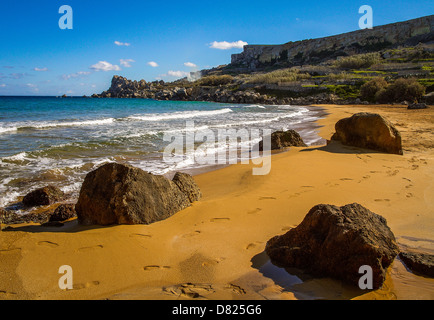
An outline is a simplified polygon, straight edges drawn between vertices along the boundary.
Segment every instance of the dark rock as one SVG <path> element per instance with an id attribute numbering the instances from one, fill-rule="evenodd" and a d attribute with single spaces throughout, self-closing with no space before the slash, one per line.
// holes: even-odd
<path id="1" fill-rule="evenodd" d="M 403 155 L 402 147 L 401 136 L 397 129 L 387 120 L 378 114 L 368 113 L 363 112 L 363 113 L 354 114 L 353 116 L 339 120 L 335 126 L 336 132 L 331 139 L 340 141 L 346 145 L 376 150 L 389 153 Z"/>
<path id="2" fill-rule="evenodd" d="M 399 251 L 393 234 L 388 227 L 384 218 L 370 211 L 359 204 L 354 203 L 341 207 L 321 204 L 312 208 L 306 216 L 300 225 L 281 236 L 277 236 L 269 240 L 266 246 L 266 251 L 272 262 L 284 267 L 293 267 L 301 269 L 315 276 L 322 277 L 332 277 L 357 286 L 361 276 L 358 272 L 360 267 L 364 265 L 370 266 L 373 271 L 373 288 L 380 288 L 384 282 L 387 268 L 393 261 Z"/>
<path id="3" fill-rule="evenodd" d="M 17 224 L 32 223 L 30 222 L 37 223 L 43 223 L 48 221 L 52 213 L 53 212 L 47 211 L 36 213 L 20 214 L 16 214 L 15 212 L 8 210 L 0 210 L 0 223 L 8 225 Z"/>
<path id="4" fill-rule="evenodd" d="M 76 210 L 79 222 L 83 224 L 97 224 L 101 225 L 120 224 L 148 224 L 165 219 L 177 212 L 191 205 L 188 195 L 182 192 L 176 183 L 162 176 L 154 175 L 128 165 L 109 163 L 87 174 L 81 189 L 78 201 L 76 205 Z"/>
<path id="5" fill-rule="evenodd" d="M 293 130 L 290 130 L 286 131 L 278 131 L 271 134 L 271 150 L 279 150 L 284 148 L 293 146 L 296 147 L 307 147 L 307 146 L 303 141 L 299 134 L 295 131 Z M 262 140 L 259 144 L 259 150 L 263 152 L 263 142 Z"/>
<path id="6" fill-rule="evenodd" d="M 424 254 L 425 253 L 405 252 L 400 252 L 399 257 L 405 264 L 409 269 L 415 273 L 428 277 L 434 278 L 434 255 Z"/>
<path id="7" fill-rule="evenodd" d="M 408 105 L 407 109 L 411 110 L 422 109 L 426 109 L 429 107 L 424 103 L 416 103 Z"/>
<path id="8" fill-rule="evenodd" d="M 50 217 L 49 222 L 59 222 L 67 220 L 76 217 L 75 205 L 73 204 L 61 204 L 56 208 L 54 212 Z"/>
<path id="9" fill-rule="evenodd" d="M 188 197 L 190 202 L 199 201 L 202 196 L 202 194 L 199 188 L 191 175 L 185 173 L 177 172 L 173 178 L 172 181 L 177 185 L 181 192 L 182 192 Z"/>
<path id="10" fill-rule="evenodd" d="M 42 188 L 35 190 L 26 195 L 23 199 L 23 204 L 27 206 L 32 206 L 49 205 L 59 201 L 63 199 L 64 193 L 58 188 L 54 186 L 47 186 Z"/>

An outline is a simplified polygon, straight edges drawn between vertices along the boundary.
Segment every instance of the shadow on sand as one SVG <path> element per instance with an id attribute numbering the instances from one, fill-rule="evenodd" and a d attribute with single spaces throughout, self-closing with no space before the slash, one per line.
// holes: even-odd
<path id="1" fill-rule="evenodd" d="M 273 264 L 264 250 L 263 252 L 258 254 L 251 259 L 252 267 L 258 270 L 264 276 L 274 281 L 274 283 L 282 287 L 284 291 L 293 293 L 296 298 L 302 300 L 348 300 L 367 293 L 367 291 L 345 284 L 340 281 L 328 278 L 315 278 L 303 272 L 302 270 L 294 268 L 282 268 Z"/>

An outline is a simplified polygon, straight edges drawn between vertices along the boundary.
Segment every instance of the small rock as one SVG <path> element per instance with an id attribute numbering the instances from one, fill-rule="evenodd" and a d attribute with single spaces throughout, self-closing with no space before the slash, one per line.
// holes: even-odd
<path id="1" fill-rule="evenodd" d="M 399 257 L 405 264 L 412 271 L 421 275 L 429 277 L 434 278 L 434 255 L 424 254 L 425 253 L 405 252 L 400 252 Z"/>
<path id="2" fill-rule="evenodd" d="M 32 206 L 49 205 L 59 201 L 63 199 L 64 193 L 58 188 L 54 186 L 47 186 L 42 188 L 35 190 L 26 195 L 23 199 L 23 204 L 30 207 Z"/>
<path id="3" fill-rule="evenodd" d="M 75 204 L 60 204 L 55 210 L 51 216 L 49 220 L 49 222 L 59 222 L 67 220 L 76 217 Z"/>
<path id="4" fill-rule="evenodd" d="M 272 133 L 271 136 L 271 150 L 279 150 L 284 148 L 293 146 L 296 147 L 307 147 L 307 146 L 303 141 L 299 134 L 294 130 L 290 130 L 286 131 L 277 131 Z M 263 152 L 263 142 L 262 140 L 259 144 L 259 150 Z"/>
<path id="5" fill-rule="evenodd" d="M 413 104 L 408 105 L 407 109 L 409 110 L 426 109 L 429 107 L 424 103 L 415 103 Z"/>

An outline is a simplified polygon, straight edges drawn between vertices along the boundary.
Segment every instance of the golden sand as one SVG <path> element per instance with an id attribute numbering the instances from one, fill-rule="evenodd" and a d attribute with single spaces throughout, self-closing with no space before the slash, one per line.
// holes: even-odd
<path id="1" fill-rule="evenodd" d="M 273 155 L 270 175 L 252 176 L 253 165 L 234 165 L 221 169 L 196 175 L 195 179 L 204 194 L 202 200 L 164 221 L 148 225 L 97 227 L 85 227 L 72 220 L 60 228 L 31 225 L 19 225 L 0 232 L 0 299 L 279 299 L 434 299 L 434 280 L 409 273 L 398 257 L 390 268 L 383 288 L 372 292 L 358 290 L 331 279 L 315 279 L 291 276 L 272 266 L 263 253 L 267 240 L 298 225 L 312 206 L 322 203 L 340 205 L 356 202 L 385 217 L 401 248 L 410 248 L 434 254 L 434 109 L 408 110 L 403 106 L 349 106 L 321 105 L 330 114 L 317 122 L 322 126 L 318 135 L 330 140 L 336 121 L 361 111 L 380 113 L 392 122 L 403 135 L 404 156 L 386 154 L 344 146 L 338 143 L 304 148 L 292 148 L 287 152 Z M 58 284 L 61 275 L 58 271 L 61 265 L 70 265 L 73 271 L 74 290 L 60 290 Z"/>

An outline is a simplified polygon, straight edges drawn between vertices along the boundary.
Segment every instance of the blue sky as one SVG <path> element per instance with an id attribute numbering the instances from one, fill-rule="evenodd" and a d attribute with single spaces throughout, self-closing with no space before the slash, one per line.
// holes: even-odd
<path id="1" fill-rule="evenodd" d="M 360 16 L 358 12 L 359 7 L 366 4 L 373 8 L 375 26 L 416 18 L 434 13 L 434 4 L 433 0 L 353 1 L 292 1 L 288 0 L 258 1 L 254 0 L 208 1 L 131 1 L 37 0 L 17 1 L 0 1 L 0 95 L 90 95 L 108 89 L 112 76 L 116 74 L 135 80 L 144 79 L 149 82 L 158 79 L 172 81 L 188 72 L 229 63 L 231 54 L 242 52 L 241 48 L 222 43 L 276 44 L 337 34 L 357 30 Z M 61 30 L 57 24 L 61 16 L 58 12 L 61 5 L 69 5 L 73 10 L 73 30 Z"/>

